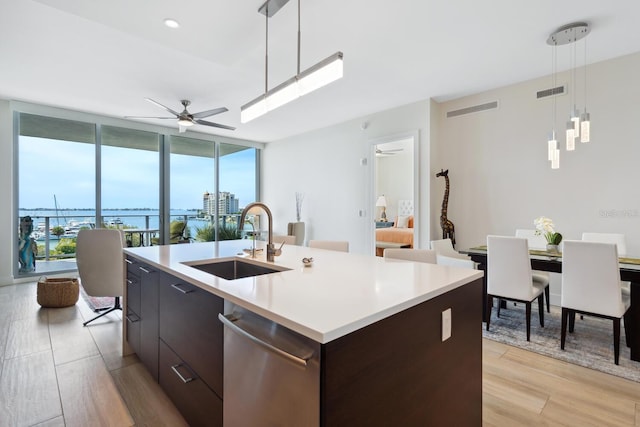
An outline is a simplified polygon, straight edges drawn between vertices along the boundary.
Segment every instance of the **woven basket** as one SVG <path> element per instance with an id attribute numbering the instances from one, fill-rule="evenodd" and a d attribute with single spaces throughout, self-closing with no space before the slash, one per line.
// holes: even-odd
<path id="1" fill-rule="evenodd" d="M 43 307 L 52 308 L 58 308 L 71 306 L 77 303 L 79 296 L 79 283 L 77 278 L 44 278 L 37 282 L 37 303 Z"/>

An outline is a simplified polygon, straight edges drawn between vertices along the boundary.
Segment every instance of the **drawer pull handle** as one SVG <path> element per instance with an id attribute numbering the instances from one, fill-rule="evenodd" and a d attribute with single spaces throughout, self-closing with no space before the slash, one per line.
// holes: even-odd
<path id="1" fill-rule="evenodd" d="M 181 284 L 172 284 L 171 287 L 175 289 L 184 294 L 189 294 L 187 293 L 195 292 L 191 289 L 187 289 L 187 290 L 180 288 Z"/>
<path id="2" fill-rule="evenodd" d="M 133 263 L 134 262 L 129 259 L 125 258 L 125 262 L 128 264 L 132 265 Z"/>
<path id="3" fill-rule="evenodd" d="M 185 378 L 178 370 L 179 367 L 183 366 L 182 364 L 178 364 L 176 365 L 172 365 L 171 368 L 176 375 L 181 379 L 184 384 L 185 382 L 185 384 L 194 380 L 196 378 L 191 377 Z"/>
<path id="4" fill-rule="evenodd" d="M 134 323 L 139 321 L 141 319 L 137 316 L 135 316 L 136 318 L 134 321 L 127 313 L 126 317 L 127 321 L 131 322 L 129 323 Z"/>
<path id="5" fill-rule="evenodd" d="M 133 285 L 137 283 L 136 281 L 129 279 L 126 280 L 129 285 Z"/>
<path id="6" fill-rule="evenodd" d="M 148 274 L 152 273 L 151 272 L 151 271 L 142 267 L 139 267 L 140 270 Z"/>

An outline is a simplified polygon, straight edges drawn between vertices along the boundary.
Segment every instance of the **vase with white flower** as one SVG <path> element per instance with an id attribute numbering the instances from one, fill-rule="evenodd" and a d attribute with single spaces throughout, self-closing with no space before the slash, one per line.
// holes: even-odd
<path id="1" fill-rule="evenodd" d="M 555 226 L 552 220 L 546 217 L 541 216 L 534 220 L 534 224 L 536 228 L 535 235 L 544 235 L 547 242 L 547 251 L 554 253 L 559 253 L 558 245 L 560 244 L 563 238 L 561 234 L 555 231 Z"/>

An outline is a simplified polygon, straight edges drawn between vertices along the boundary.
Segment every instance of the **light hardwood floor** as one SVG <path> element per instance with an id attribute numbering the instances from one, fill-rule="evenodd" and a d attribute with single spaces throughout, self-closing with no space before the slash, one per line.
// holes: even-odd
<path id="1" fill-rule="evenodd" d="M 76 306 L 63 309 L 42 309 L 37 305 L 35 283 L 0 287 L 0 426 L 186 426 L 185 421 L 135 356 L 121 357 L 121 314 L 111 314 L 83 328 L 82 321 L 94 316 L 81 297 Z M 640 426 L 640 384 L 487 340 L 483 340 L 483 426 Z"/>
<path id="2" fill-rule="evenodd" d="M 36 302 L 36 283 L 0 287 L 0 426 L 183 426 L 187 425 L 177 410 L 143 367 L 135 355 L 123 357 L 121 352 L 122 312 L 114 312 L 84 327 L 81 322 L 95 316 L 81 297 L 75 306 L 59 309 L 42 309 Z"/>

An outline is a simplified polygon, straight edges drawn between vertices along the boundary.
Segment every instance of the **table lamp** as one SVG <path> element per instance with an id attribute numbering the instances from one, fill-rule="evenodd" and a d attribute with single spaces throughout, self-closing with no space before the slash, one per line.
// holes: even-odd
<path id="1" fill-rule="evenodd" d="M 379 196 L 376 202 L 376 207 L 382 207 L 381 220 L 381 221 L 386 222 L 387 218 L 386 217 L 386 211 L 385 213 L 387 203 L 384 195 L 380 196 Z"/>

